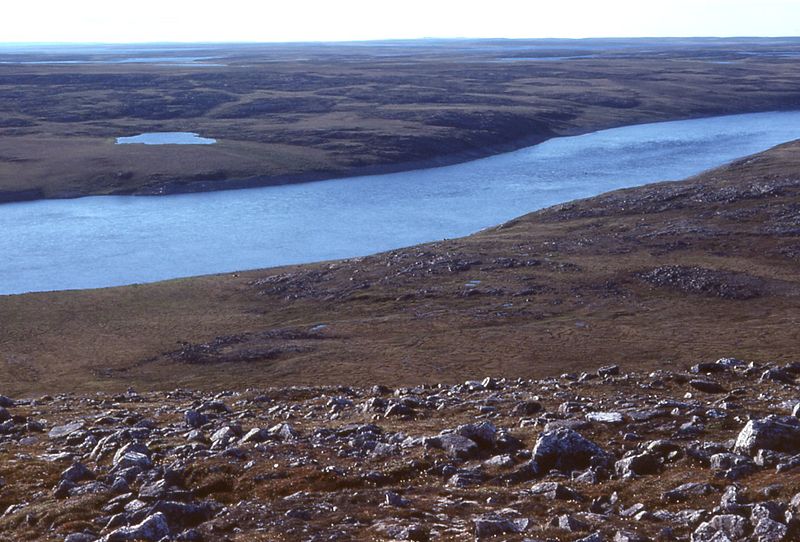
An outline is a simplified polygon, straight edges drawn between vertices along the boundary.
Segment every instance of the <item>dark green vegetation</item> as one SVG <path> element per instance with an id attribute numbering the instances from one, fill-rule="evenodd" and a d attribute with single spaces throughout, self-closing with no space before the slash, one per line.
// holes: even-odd
<path id="1" fill-rule="evenodd" d="M 758 361 L 796 361 L 800 287 L 800 143 L 792 143 L 687 180 L 624 190 L 543 210 L 470 237 L 407 248 L 364 258 L 110 289 L 0 297 L 0 369 L 3 391 L 12 394 L 64 391 L 121 390 L 131 385 L 145 389 L 170 389 L 181 386 L 216 389 L 299 384 L 397 385 L 461 381 L 479 374 L 538 377 L 614 363 L 641 371 L 731 355 Z"/>
<path id="2" fill-rule="evenodd" d="M 289 182 L 452 162 L 528 145 L 550 137 L 639 122 L 800 107 L 800 39 L 745 40 L 426 41 L 355 44 L 205 46 L 164 51 L 79 48 L 41 53 L 0 51 L 0 200 L 116 193 L 149 194 Z M 114 145 L 114 138 L 148 131 L 192 131 L 221 141 L 212 147 Z M 145 56 L 186 56 L 187 62 L 95 63 Z M 90 63 L 67 64 L 20 64 L 20 62 L 79 61 Z"/>

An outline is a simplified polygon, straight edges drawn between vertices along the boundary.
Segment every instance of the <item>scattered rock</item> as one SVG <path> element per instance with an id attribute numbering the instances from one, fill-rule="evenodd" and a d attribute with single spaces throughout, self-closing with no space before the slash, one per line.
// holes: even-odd
<path id="1" fill-rule="evenodd" d="M 542 470 L 556 469 L 563 471 L 569 471 L 586 468 L 594 464 L 604 464 L 609 462 L 609 456 L 604 450 L 575 431 L 567 428 L 560 428 L 550 431 L 546 431 L 539 436 L 533 451 L 533 458 Z"/>

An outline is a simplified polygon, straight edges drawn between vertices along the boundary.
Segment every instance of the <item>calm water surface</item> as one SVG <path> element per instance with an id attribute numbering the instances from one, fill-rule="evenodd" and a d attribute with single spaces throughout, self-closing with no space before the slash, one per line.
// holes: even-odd
<path id="1" fill-rule="evenodd" d="M 255 189 L 157 197 L 92 197 L 0 205 L 0 294 L 119 285 L 185 276 L 356 256 L 433 240 L 465 235 L 542 207 L 615 189 L 684 177 L 789 140 L 800 138 L 800 112 L 777 112 L 631 126 L 574 137 L 554 139 L 526 149 L 458 165 L 427 170 Z"/>
<path id="2" fill-rule="evenodd" d="M 207 145 L 216 143 L 216 139 L 200 137 L 198 133 L 184 132 L 152 132 L 126 137 L 120 137 L 116 138 L 116 144 L 134 144 L 157 145 L 179 144 L 180 145 Z"/>

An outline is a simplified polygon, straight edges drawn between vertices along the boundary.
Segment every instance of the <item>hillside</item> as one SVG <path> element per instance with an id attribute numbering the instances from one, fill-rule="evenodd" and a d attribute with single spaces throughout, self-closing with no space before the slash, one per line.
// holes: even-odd
<path id="1" fill-rule="evenodd" d="M 164 390 L 180 387 L 223 389 L 285 385 L 413 385 L 429 382 L 458 382 L 482 374 L 536 378 L 616 363 L 626 370 L 666 369 L 731 355 L 756 362 L 796 360 L 800 295 L 800 143 L 794 142 L 684 181 L 623 190 L 533 213 L 473 236 L 406 248 L 362 258 L 110 289 L 0 297 L 0 367 L 4 393 L 19 395 L 62 392 L 121 391 L 129 387 Z"/>

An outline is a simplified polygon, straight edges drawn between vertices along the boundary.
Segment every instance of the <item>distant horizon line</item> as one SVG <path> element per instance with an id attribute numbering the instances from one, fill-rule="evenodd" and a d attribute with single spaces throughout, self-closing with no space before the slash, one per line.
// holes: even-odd
<path id="1" fill-rule="evenodd" d="M 248 40 L 166 40 L 122 41 L 118 42 L 102 41 L 0 41 L 0 46 L 87 46 L 146 45 L 255 45 L 294 44 L 328 44 L 405 42 L 424 41 L 577 41 L 602 40 L 704 40 L 739 40 L 743 39 L 764 40 L 800 39 L 800 35 L 783 35 L 779 36 L 751 35 L 715 36 L 708 35 L 687 36 L 602 36 L 580 37 L 482 37 L 433 37 L 362 39 L 332 40 L 286 40 L 270 41 Z"/>

